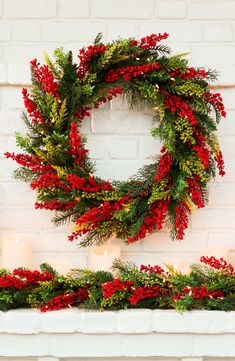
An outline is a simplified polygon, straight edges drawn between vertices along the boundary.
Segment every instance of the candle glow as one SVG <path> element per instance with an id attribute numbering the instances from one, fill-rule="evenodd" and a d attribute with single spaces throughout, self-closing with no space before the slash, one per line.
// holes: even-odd
<path id="1" fill-rule="evenodd" d="M 94 270 L 95 271 L 102 270 L 111 271 L 112 265 L 114 261 L 116 258 L 120 258 L 120 246 L 116 245 L 104 245 L 106 246 L 100 245 L 102 246 L 93 246 L 91 249 L 88 262 L 89 266 L 89 268 Z"/>
<path id="2" fill-rule="evenodd" d="M 7 236 L 3 239 L 2 248 L 2 267 L 11 270 L 20 267 L 28 268 L 32 268 L 33 264 L 32 253 L 32 245 L 31 240 L 29 240 L 27 234 L 20 234 L 16 235 L 11 235 Z"/>

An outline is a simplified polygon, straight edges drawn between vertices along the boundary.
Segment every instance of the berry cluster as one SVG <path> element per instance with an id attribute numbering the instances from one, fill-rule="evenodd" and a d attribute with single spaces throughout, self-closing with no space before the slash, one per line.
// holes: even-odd
<path id="1" fill-rule="evenodd" d="M 58 310 L 64 307 L 70 307 L 84 300 L 88 297 L 88 292 L 86 288 L 79 288 L 77 292 L 75 293 L 70 293 L 68 294 L 66 293 L 62 295 L 58 295 L 52 299 L 46 304 L 42 306 L 41 305 L 40 311 L 43 312 Z"/>
<path id="2" fill-rule="evenodd" d="M 230 274 L 235 275 L 235 272 L 234 267 L 225 260 L 223 258 L 217 259 L 213 256 L 209 257 L 205 256 L 202 256 L 200 259 L 201 262 L 215 269 L 220 270 L 228 271 Z"/>
<path id="3" fill-rule="evenodd" d="M 46 65 L 40 66 L 40 63 L 36 60 L 38 59 L 35 59 L 30 62 L 33 74 L 42 88 L 46 93 L 54 95 L 56 97 L 58 97 L 58 83 L 55 81 L 53 73 L 49 69 L 48 65 Z"/>
<path id="4" fill-rule="evenodd" d="M 150 63 L 142 65 L 136 66 L 129 66 L 121 68 L 114 70 L 110 70 L 107 74 L 105 80 L 107 82 L 114 82 L 119 80 L 119 78 L 123 78 L 124 81 L 129 81 L 133 78 L 140 76 L 144 76 L 146 74 L 150 72 L 153 72 L 160 69 L 160 64 L 157 62 L 153 63 Z"/>
<path id="5" fill-rule="evenodd" d="M 129 299 L 129 302 L 133 305 L 135 305 L 141 300 L 149 298 L 156 298 L 160 295 L 165 295 L 166 293 L 166 291 L 162 289 L 161 288 L 160 286 L 156 286 L 152 288 L 146 286 L 142 286 L 134 290 Z"/>
<path id="6" fill-rule="evenodd" d="M 37 106 L 33 100 L 31 99 L 30 98 L 27 89 L 23 88 L 22 91 L 23 98 L 25 107 L 33 123 L 37 125 L 37 124 L 42 123 L 46 123 L 46 122 L 43 116 L 39 110 L 38 110 Z"/>

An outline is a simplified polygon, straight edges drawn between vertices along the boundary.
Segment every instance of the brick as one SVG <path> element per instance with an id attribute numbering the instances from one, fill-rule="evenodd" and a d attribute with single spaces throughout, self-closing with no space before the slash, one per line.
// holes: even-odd
<path id="1" fill-rule="evenodd" d="M 23 123 L 20 118 L 21 114 L 20 110 L 16 110 L 9 108 L 7 109 L 1 109 L 0 112 L 0 119 L 1 135 L 6 135 L 15 134 L 13 133 L 17 131 L 21 131 L 25 128 L 24 127 Z"/>
<path id="2" fill-rule="evenodd" d="M 0 83 L 6 83 L 7 81 L 7 69 L 5 65 L 4 64 L 0 64 Z"/>
<path id="3" fill-rule="evenodd" d="M 1 311 L 0 312 L 0 332 L 2 332 L 3 331 L 4 323 L 5 312 Z"/>
<path id="4" fill-rule="evenodd" d="M 221 246 L 221 242 L 222 240 L 222 245 L 224 248 L 233 249 L 235 248 L 234 244 L 235 234 L 235 230 L 234 232 L 232 231 L 230 232 L 225 229 L 221 232 L 222 231 L 213 232 L 213 229 L 212 231 L 208 233 L 208 245 L 211 249 L 214 245 L 214 247 L 219 247 Z"/>
<path id="5" fill-rule="evenodd" d="M 234 138 L 232 137 L 227 136 L 225 137 L 221 137 L 220 140 L 220 145 L 225 159 L 229 159 L 227 158 L 234 159 L 235 157 L 234 140 Z M 228 170 L 230 170 L 229 167 Z"/>
<path id="6" fill-rule="evenodd" d="M 79 129 L 81 129 L 81 133 L 85 135 L 86 136 L 91 133 L 91 117 L 86 117 L 82 122 L 81 128 Z"/>
<path id="7" fill-rule="evenodd" d="M 218 128 L 218 134 L 220 140 L 222 136 L 235 136 L 235 121 L 234 123 L 235 115 L 235 110 L 229 110 L 231 111 L 227 111 L 227 115 L 226 119 L 222 119 Z"/>
<path id="8" fill-rule="evenodd" d="M 9 23 L 1 22 L 0 25 L 0 41 L 9 41 L 11 38 L 11 27 Z"/>
<path id="9" fill-rule="evenodd" d="M 235 88 L 233 87 L 234 88 L 229 88 L 221 90 L 221 92 L 223 99 L 226 111 L 227 110 L 235 110 L 234 98 L 235 96 Z M 235 49 L 234 47 L 234 51 L 235 53 Z"/>
<path id="10" fill-rule="evenodd" d="M 176 240 L 172 241 L 169 236 L 169 232 L 167 229 L 166 232 L 161 232 L 154 234 L 148 236 L 147 240 L 142 242 L 141 246 L 142 250 L 149 252 L 153 252 L 157 248 L 159 252 L 165 252 L 165 254 L 170 251 L 174 253 L 175 258 L 177 253 L 177 256 L 182 258 L 185 256 L 184 252 L 198 252 L 206 244 L 207 238 L 207 232 L 205 231 L 202 232 L 200 231 L 187 230 L 185 237 L 183 241 L 178 241 Z"/>
<path id="11" fill-rule="evenodd" d="M 200 212 L 195 213 L 192 217 L 192 228 L 193 230 L 198 228 L 203 229 L 210 229 L 208 228 L 215 229 L 226 228 L 230 229 L 234 227 L 235 221 L 235 209 L 231 208 L 211 208 L 207 207 L 206 209 L 201 209 Z"/>
<path id="12" fill-rule="evenodd" d="M 59 273 L 66 274 L 70 269 L 83 268 L 87 268 L 87 257 L 84 253 L 82 254 L 78 252 L 72 252 L 72 250 L 68 252 L 63 251 L 63 258 L 59 256 L 58 252 L 47 252 L 49 251 L 38 252 L 34 254 L 34 264 L 37 269 L 40 265 L 45 262 L 51 264 L 57 269 Z M 48 230 L 52 231 L 53 227 L 51 223 L 51 229 Z M 67 233 L 70 235 L 71 231 Z M 78 243 L 76 243 L 77 247 L 78 249 Z M 67 238 L 65 238 L 67 241 L 68 242 Z M 60 262 L 60 264 L 57 263 Z"/>
<path id="13" fill-rule="evenodd" d="M 225 360 L 227 356 L 228 357 L 234 356 L 234 347 L 233 343 L 234 335 L 230 334 L 217 334 L 219 335 L 213 334 L 215 335 L 207 335 L 210 337 L 205 337 L 205 335 L 197 335 L 197 337 L 194 337 L 192 341 L 192 351 L 194 355 L 212 356 L 223 357 Z M 208 350 L 208 342 L 210 342 L 210 347 Z M 200 350 L 200 352 L 197 351 Z M 222 347 L 220 346 L 223 345 Z"/>
<path id="14" fill-rule="evenodd" d="M 15 183 L 11 182 L 6 182 L 8 183 L 3 183 L 5 195 L 7 201 L 7 205 L 10 206 L 31 206 L 33 207 L 35 200 L 35 192 L 33 192 L 30 188 L 28 184 L 26 184 L 19 182 Z"/>
<path id="15" fill-rule="evenodd" d="M 101 360 L 105 360 L 105 357 L 112 356 L 120 356 L 120 340 L 118 335 L 112 334 L 100 335 L 98 334 L 94 336 L 90 335 L 76 333 L 76 334 L 67 335 L 61 334 L 51 338 L 50 341 L 50 354 L 58 355 L 63 358 L 65 357 L 67 358 L 79 356 L 83 360 L 87 357 L 96 358 Z M 88 344 L 93 345 L 88 348 Z"/>
<path id="16" fill-rule="evenodd" d="M 204 32 L 205 40 L 209 42 L 217 42 L 232 41 L 233 37 L 233 34 L 231 26 L 228 24 L 220 24 L 216 23 L 214 24 L 205 24 L 204 27 Z"/>
<path id="17" fill-rule="evenodd" d="M 3 204 L 4 202 L 5 196 L 4 198 L 4 193 L 2 188 L 0 188 L 0 204 Z"/>
<path id="18" fill-rule="evenodd" d="M 218 69 L 219 73 L 218 79 L 217 82 L 221 84 L 225 83 L 230 84 L 234 84 L 235 82 L 235 72 L 234 65 L 219 65 Z"/>
<path id="19" fill-rule="evenodd" d="M 10 159 L 0 159 L 0 177 L 1 181 L 4 180 L 4 181 L 8 181 L 12 179 L 13 172 L 17 167 L 17 165 L 13 162 L 8 160 Z"/>
<path id="20" fill-rule="evenodd" d="M 234 190 L 235 186 L 234 184 L 212 183 L 211 183 L 209 187 L 209 205 L 234 205 L 235 203 L 235 194 Z"/>
<path id="21" fill-rule="evenodd" d="M 105 144 L 104 139 L 97 137 L 88 137 L 87 140 L 86 147 L 89 151 L 89 157 L 93 159 L 103 159 L 105 154 Z"/>
<path id="22" fill-rule="evenodd" d="M 178 313 L 173 310 L 172 311 L 166 310 L 168 311 L 160 310 L 157 310 L 153 311 L 153 329 L 155 332 L 164 333 L 169 333 L 167 332 L 176 333 L 185 333 L 189 332 L 191 319 L 191 314 L 186 312 L 182 314 Z"/>
<path id="23" fill-rule="evenodd" d="M 113 108 L 112 111 L 104 110 L 98 110 L 92 112 L 91 126 L 92 133 L 103 134 L 113 134 L 117 135 L 136 134 L 149 134 L 151 127 L 152 122 L 152 118 L 150 115 L 143 112 L 139 112 L 130 110 L 122 111 L 124 110 L 116 111 Z"/>
<path id="24" fill-rule="evenodd" d="M 124 334 L 135 333 L 150 333 L 152 330 L 152 316 L 153 312 L 150 310 L 124 310 L 120 312 L 119 313 L 119 325 L 118 329 L 120 333 L 126 333 Z"/>
<path id="25" fill-rule="evenodd" d="M 162 145 L 159 139 L 156 139 L 150 136 L 146 137 L 141 137 L 140 142 L 140 153 L 141 157 L 149 159 L 152 163 L 153 162 L 153 158 L 158 154 L 160 153 L 160 148 L 161 150 Z"/>
<path id="26" fill-rule="evenodd" d="M 35 229 L 35 230 L 44 228 L 49 229 L 53 227 L 50 221 L 50 217 L 47 212 L 41 210 L 37 210 L 24 208 L 16 208 L 14 209 L 0 209 L 1 225 L 2 227 L 7 229 L 18 228 L 19 230 L 26 229 Z"/>
<path id="27" fill-rule="evenodd" d="M 128 114 L 127 115 L 126 120 L 128 121 L 127 128 L 127 133 L 135 135 L 135 134 L 142 135 L 149 135 L 148 139 L 150 140 L 151 136 L 150 135 L 150 131 L 152 127 L 152 114 L 150 114 L 146 112 L 135 112 L 130 110 Z"/>
<path id="28" fill-rule="evenodd" d="M 61 360 L 57 357 L 55 357 L 51 356 L 53 357 L 48 356 L 50 357 L 44 356 L 40 357 L 39 358 L 38 356 L 37 361 L 59 361 Z"/>
<path id="29" fill-rule="evenodd" d="M 42 18 L 42 19 L 46 18 L 50 18 L 56 15 L 56 1 L 54 0 L 34 0 L 33 3 L 29 0 L 21 0 L 20 4 L 18 3 L 16 4 L 15 0 L 7 0 L 4 4 L 4 14 L 6 18 L 14 18 L 18 19 L 23 18 L 21 19 L 34 18 Z"/>
<path id="30" fill-rule="evenodd" d="M 67 41 L 93 41 L 97 34 L 101 32 L 105 33 L 105 25 L 101 23 L 95 23 L 97 22 L 92 23 L 64 22 L 52 22 L 44 25 L 43 30 L 43 39 L 46 41 L 60 41 L 58 42 Z"/>
<path id="31" fill-rule="evenodd" d="M 7 145 L 7 137 L 6 137 L 2 135 L 1 135 L 0 150 L 0 159 L 5 158 L 4 153 L 6 152 L 7 148 L 6 143 Z"/>
<path id="32" fill-rule="evenodd" d="M 41 26 L 38 24 L 30 23 L 26 23 L 14 24 L 13 22 L 12 29 L 12 37 L 14 41 L 36 41 L 40 40 L 42 32 L 41 30 Z"/>
<path id="33" fill-rule="evenodd" d="M 181 19 L 185 17 L 186 15 L 186 5 L 185 1 L 176 0 L 170 1 L 161 0 L 158 5 L 157 8 L 158 17 L 161 18 L 167 18 L 172 19 L 177 18 Z"/>
<path id="34" fill-rule="evenodd" d="M 85 0 L 69 0 L 69 4 L 67 0 L 59 0 L 58 3 L 58 15 L 56 16 L 63 18 L 86 18 L 88 17 L 90 12 L 89 5 L 89 1 Z"/>
<path id="35" fill-rule="evenodd" d="M 227 332 L 229 328 L 228 324 L 229 316 L 230 315 L 225 312 L 217 311 L 212 312 L 208 311 L 193 311 L 191 317 L 190 328 L 189 332 L 194 333 L 199 333 L 203 334 L 206 333 L 221 334 Z"/>
<path id="36" fill-rule="evenodd" d="M 112 112 L 105 110 L 98 110 L 92 112 L 91 125 L 91 129 L 92 133 L 103 134 L 126 134 L 126 124 L 129 122 L 125 120 L 128 113 L 129 112 Z"/>
<path id="37" fill-rule="evenodd" d="M 21 108 L 23 107 L 23 103 L 21 91 L 19 88 L 7 87 L 0 89 L 0 105 L 4 108 L 8 108 L 12 109 L 17 108 Z"/>
<path id="38" fill-rule="evenodd" d="M 11 360 L 13 356 L 18 360 L 20 360 L 21 356 L 26 356 L 26 357 L 30 355 L 34 356 L 38 355 L 46 355 L 50 354 L 50 350 L 48 342 L 48 335 L 44 334 L 32 335 L 27 335 L 27 338 L 25 335 L 7 334 L 6 333 L 1 335 L 0 340 L 0 347 L 2 356 L 8 356 Z M 35 361 L 35 358 L 33 358 L 32 361 Z"/>
<path id="39" fill-rule="evenodd" d="M 216 182 L 235 182 L 235 171 L 234 173 L 235 167 L 235 160 L 228 157 L 229 158 L 225 159 L 226 165 L 226 173 L 224 177 L 223 178 L 218 175 L 216 177 Z"/>
<path id="40" fill-rule="evenodd" d="M 176 355 L 179 357 L 187 355 L 192 355 L 191 340 L 191 335 L 187 334 L 183 334 L 177 337 L 174 333 L 165 335 L 165 334 L 152 333 L 150 334 L 134 334 L 129 336 L 127 335 L 121 339 L 121 354 L 127 356 L 132 357 L 137 356 L 144 361 L 144 357 L 152 357 L 156 355 L 161 356 L 160 361 L 164 357 L 168 357 L 168 361 L 172 357 L 176 357 Z"/>
<path id="41" fill-rule="evenodd" d="M 141 0 L 119 0 L 119 2 L 112 2 L 108 0 L 102 0 L 102 7 L 99 1 L 92 0 L 91 12 L 91 16 L 95 18 L 106 18 L 110 19 L 115 18 L 123 18 L 138 19 L 151 18 L 153 14 L 154 10 L 155 4 L 153 0 L 147 0 L 144 2 Z"/>
<path id="42" fill-rule="evenodd" d="M 5 314 L 3 332 L 7 333 L 22 334 L 20 335 L 31 334 L 36 334 L 40 332 L 41 331 L 40 326 L 40 312 L 35 310 L 31 310 L 30 309 L 26 310 L 13 310 L 9 311 Z"/>
<path id="43" fill-rule="evenodd" d="M 71 230 L 67 230 L 67 232 L 65 231 L 58 231 L 48 232 L 50 231 L 45 232 L 41 232 L 41 238 L 40 242 L 42 250 L 42 254 L 46 253 L 50 253 L 55 252 L 53 253 L 60 252 L 78 252 L 78 248 L 76 242 L 68 242 L 68 241 L 67 237 Z M 79 251 L 81 253 L 82 253 L 80 249 Z"/>
<path id="44" fill-rule="evenodd" d="M 227 46 L 221 45 L 217 45 L 219 46 L 208 46 L 204 47 L 200 46 L 201 47 L 197 46 L 194 48 L 194 53 L 195 61 L 197 66 L 209 66 L 216 67 L 221 64 L 222 65 L 232 65 L 234 62 L 235 51 L 235 47 L 226 45 Z"/>
<path id="45" fill-rule="evenodd" d="M 75 332 L 77 328 L 79 323 L 81 323 L 81 317 L 79 312 L 77 308 L 72 308 L 70 309 L 64 309 L 57 312 L 56 313 L 52 312 L 48 312 L 41 315 L 41 319 L 42 329 L 43 332 L 52 333 L 71 333 Z"/>
<path id="46" fill-rule="evenodd" d="M 109 157 L 116 159 L 133 159 L 137 157 L 138 153 L 138 140 L 136 139 L 128 139 L 125 137 L 124 137 L 117 139 L 111 139 L 107 141 L 107 149 Z"/>
<path id="47" fill-rule="evenodd" d="M 124 23 L 119 23 L 121 22 L 115 23 L 117 22 L 113 22 L 111 23 L 107 23 L 107 40 L 110 41 L 120 38 L 127 38 L 131 37 L 131 38 L 135 37 L 138 38 L 138 34 L 139 26 L 138 24 Z"/>
<path id="48" fill-rule="evenodd" d="M 203 361 L 203 357 L 183 357 L 182 356 L 181 361 Z"/>
<path id="49" fill-rule="evenodd" d="M 39 45 L 35 46 L 29 45 L 9 45 L 6 47 L 4 47 L 3 54 L 2 53 L 3 62 L 6 64 L 28 64 L 29 67 L 29 63 L 32 59 L 37 58 L 39 62 L 43 62 L 44 64 L 44 55 L 45 49 L 48 53 L 50 50 L 49 45 L 45 46 Z M 53 46 L 53 50 L 55 47 L 57 46 Z"/>
<path id="50" fill-rule="evenodd" d="M 96 175 L 104 179 L 108 179 L 113 180 L 117 179 L 120 180 L 125 180 L 129 177 L 135 174 L 136 174 L 139 169 L 143 164 L 141 160 L 135 159 L 137 160 L 118 160 L 114 159 L 116 160 L 97 160 L 96 163 Z"/>
<path id="51" fill-rule="evenodd" d="M 200 23 L 186 22 L 168 22 L 162 21 L 164 22 L 154 22 L 152 23 L 148 22 L 144 23 L 144 21 L 140 26 L 140 36 L 146 36 L 146 34 L 157 33 L 162 33 L 166 32 L 169 33 L 169 40 L 173 42 L 197 42 L 202 41 L 202 27 Z M 167 40 L 165 43 L 169 42 Z"/>
<path id="52" fill-rule="evenodd" d="M 229 327 L 232 332 L 235 332 L 235 314 L 234 312 L 230 312 L 229 323 Z"/>
<path id="53" fill-rule="evenodd" d="M 231 1 L 221 0 L 219 1 L 213 0 L 213 2 L 200 0 L 201 1 L 195 0 L 190 2 L 189 7 L 189 17 L 192 19 L 200 19 L 198 20 L 207 19 L 214 19 L 219 20 L 234 19 L 235 8 L 235 4 L 234 1 L 229 0 Z"/>
<path id="54" fill-rule="evenodd" d="M 126 98 L 124 95 L 118 95 L 118 96 L 113 98 L 113 100 L 105 104 L 110 104 L 110 106 L 109 108 L 113 111 L 123 111 L 130 110 L 130 107 Z"/>
<path id="55" fill-rule="evenodd" d="M 27 65 L 22 65 L 14 64 L 8 66 L 8 75 L 9 83 L 12 84 L 30 84 L 31 82 L 30 67 Z M 19 92 L 20 94 L 20 90 L 19 88 Z"/>
<path id="56" fill-rule="evenodd" d="M 118 320 L 118 313 L 116 312 L 93 312 L 91 313 L 87 312 L 83 312 L 81 318 L 81 325 L 78 324 L 78 331 L 81 331 L 85 333 L 94 334 L 94 333 L 103 334 L 113 333 L 117 332 Z"/>

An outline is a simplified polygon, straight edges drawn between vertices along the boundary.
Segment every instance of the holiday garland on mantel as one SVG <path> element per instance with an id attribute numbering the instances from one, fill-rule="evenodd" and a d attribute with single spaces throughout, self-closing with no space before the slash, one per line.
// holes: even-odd
<path id="1" fill-rule="evenodd" d="M 17 308 L 38 308 L 43 312 L 74 306 L 91 310 L 117 310 L 131 308 L 170 309 L 175 309 L 180 311 L 196 309 L 205 310 L 235 310 L 235 274 L 234 267 L 222 258 L 208 257 L 202 256 L 199 264 L 191 264 L 191 271 L 187 274 L 183 274 L 168 264 L 165 270 L 158 265 L 137 267 L 136 264 L 114 260 L 113 269 L 116 275 L 106 271 L 94 271 L 87 269 L 75 269 L 65 276 L 60 275 L 47 264 L 41 265 L 41 272 L 19 268 L 11 272 L 0 268 L 0 311 L 5 311 Z"/>
<path id="2" fill-rule="evenodd" d="M 102 43 L 100 35 L 96 37 L 94 44 L 80 50 L 78 64 L 73 61 L 71 51 L 67 55 L 60 49 L 54 50 L 55 62 L 46 56 L 47 65 L 40 65 L 36 59 L 31 62 L 32 82 L 33 86 L 30 91 L 23 89 L 24 104 L 28 114 L 24 113 L 23 117 L 28 129 L 27 137 L 17 133 L 17 144 L 24 150 L 23 154 L 6 153 L 6 157 L 10 157 L 22 166 L 14 172 L 16 178 L 30 182 L 30 186 L 37 192 L 36 208 L 41 209 L 56 210 L 54 221 L 58 224 L 68 221 L 75 223 L 70 240 L 83 236 L 82 245 L 101 244 L 114 234 L 119 238 L 131 243 L 143 238 L 155 231 L 160 231 L 166 223 L 169 227 L 172 239 L 183 239 L 192 209 L 204 207 L 207 200 L 207 184 L 215 175 L 216 165 L 220 175 L 224 176 L 224 163 L 216 132 L 218 120 L 226 115 L 220 94 L 209 92 L 208 82 L 216 80 L 216 73 L 211 70 L 189 67 L 184 55 L 171 55 L 167 46 L 158 43 L 169 36 L 168 33 L 147 36 L 138 41 L 133 38 L 115 41 L 106 44 Z M 130 100 L 130 106 L 139 102 L 143 102 L 155 111 L 151 135 L 162 140 L 161 154 L 156 156 L 152 164 L 143 166 L 136 175 L 125 181 L 106 181 L 94 175 L 94 165 L 89 158 L 89 152 L 85 147 L 85 138 L 80 133 L 80 127 L 84 118 L 90 116 L 89 111 L 112 99 L 119 94 L 124 94 Z M 212 110 L 216 113 L 213 119 Z"/>

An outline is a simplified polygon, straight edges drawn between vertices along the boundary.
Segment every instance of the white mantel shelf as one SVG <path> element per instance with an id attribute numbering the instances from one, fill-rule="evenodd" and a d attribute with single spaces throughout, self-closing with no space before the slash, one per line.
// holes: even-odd
<path id="1" fill-rule="evenodd" d="M 146 360 L 150 357 L 161 357 L 161 360 L 172 358 L 179 358 L 185 360 L 201 360 L 205 357 L 235 357 L 235 312 L 205 311 L 193 311 L 180 314 L 172 310 L 128 310 L 113 312 L 96 312 L 80 310 L 71 307 L 71 309 L 42 313 L 36 310 L 30 310 L 22 309 L 5 312 L 0 312 L 0 356 L 9 359 L 17 357 L 17 360 L 32 358 L 41 361 L 56 361 L 65 358 L 76 358 L 80 360 L 109 360 L 113 357 L 117 360 L 133 359 Z"/>

